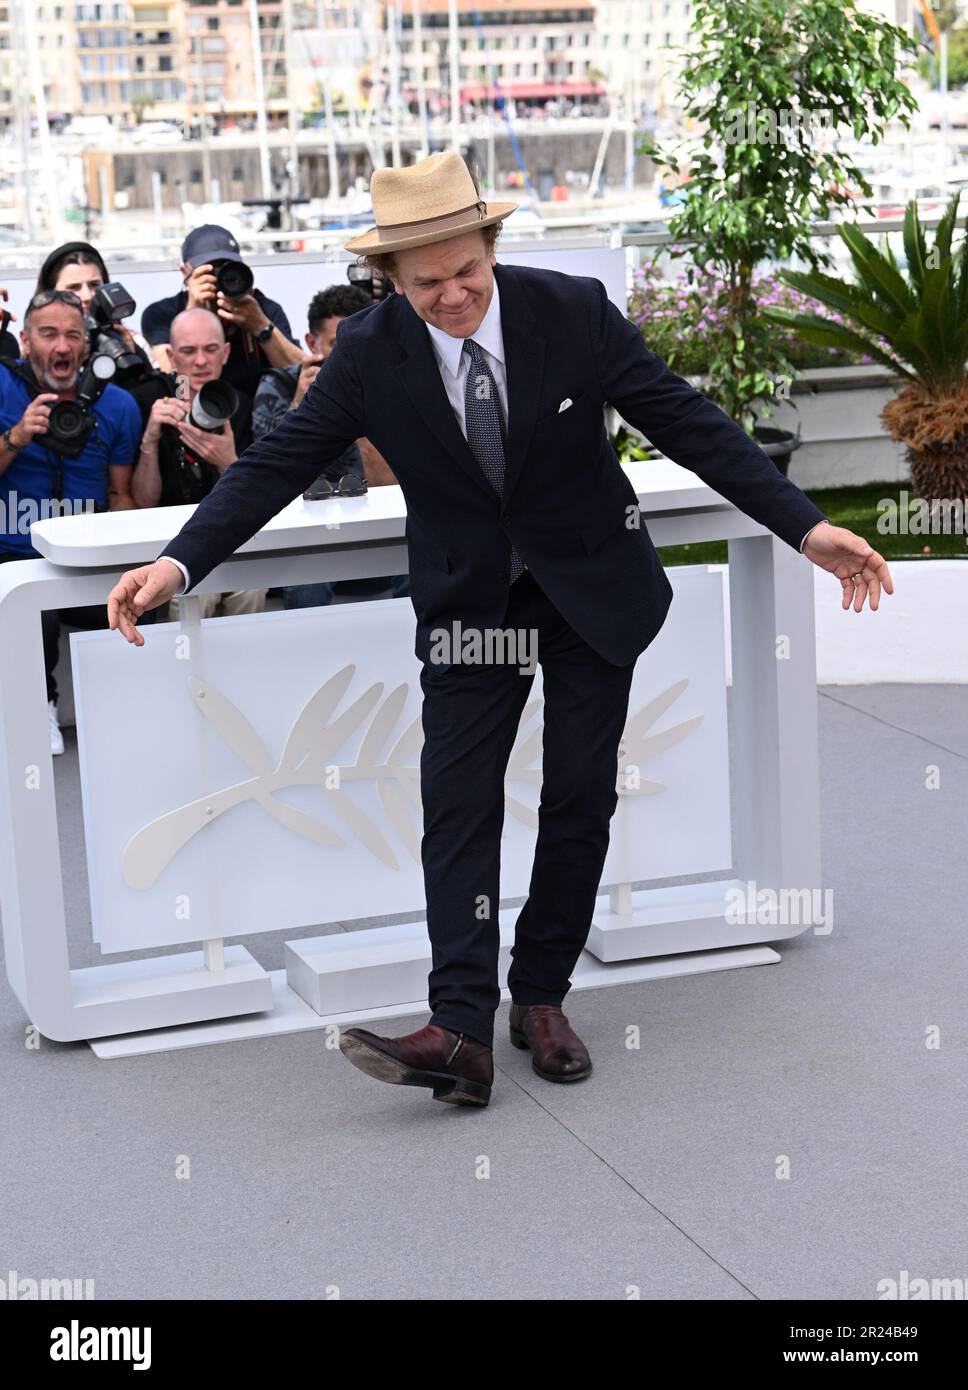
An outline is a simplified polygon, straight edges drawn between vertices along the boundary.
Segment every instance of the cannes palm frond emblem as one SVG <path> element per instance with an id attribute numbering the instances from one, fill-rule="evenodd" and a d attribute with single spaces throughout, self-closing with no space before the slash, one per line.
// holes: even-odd
<path id="1" fill-rule="evenodd" d="M 204 828 L 238 805 L 253 801 L 290 831 L 325 847 L 344 847 L 348 841 L 332 826 L 280 800 L 277 793 L 293 787 L 316 786 L 323 794 L 325 805 L 355 841 L 386 866 L 399 871 L 400 862 L 382 827 L 344 789 L 348 782 L 374 782 L 386 818 L 413 861 L 419 863 L 420 763 L 423 729 L 419 714 L 394 738 L 410 689 L 406 682 L 384 694 L 384 682 L 375 682 L 340 713 L 336 712 L 353 681 L 356 665 L 349 664 L 330 678 L 310 698 L 290 729 L 275 767 L 261 738 L 241 710 L 214 686 L 192 675 L 187 682 L 196 707 L 251 772 L 250 777 L 174 809 L 141 827 L 129 840 L 122 854 L 122 875 L 130 888 L 149 888 L 179 851 Z M 664 789 L 664 783 L 640 778 L 642 762 L 685 738 L 703 721 L 701 714 L 653 735 L 647 732 L 689 685 L 684 678 L 643 706 L 627 724 L 619 755 L 617 789 L 620 795 L 654 794 Z M 543 722 L 533 725 L 544 702 L 538 699 L 526 705 L 506 774 L 506 782 L 525 782 L 540 790 Z M 537 811 L 506 793 L 507 812 L 534 829 L 538 824 Z M 354 761 L 333 763 L 334 756 L 362 729 L 362 737 Z"/>

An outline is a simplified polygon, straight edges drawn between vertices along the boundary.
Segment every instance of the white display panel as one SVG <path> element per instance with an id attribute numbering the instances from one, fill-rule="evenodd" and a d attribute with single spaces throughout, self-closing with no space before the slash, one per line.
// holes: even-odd
<path id="1" fill-rule="evenodd" d="M 208 620 L 195 632 L 174 623 L 145 628 L 145 647 L 134 649 L 110 631 L 71 634 L 81 780 L 94 933 L 104 952 L 126 951 L 424 910 L 419 792 L 420 666 L 413 654 L 414 614 L 408 598 Z M 636 664 L 604 885 L 723 870 L 731 865 L 722 574 L 697 567 L 672 569 L 673 616 Z M 525 809 L 508 808 L 502 849 L 502 898 L 524 896 L 530 879 L 540 785 L 515 776 L 516 754 L 541 723 L 541 675 L 539 667 L 511 759 L 506 793 Z M 538 736 L 522 767 L 540 768 Z"/>

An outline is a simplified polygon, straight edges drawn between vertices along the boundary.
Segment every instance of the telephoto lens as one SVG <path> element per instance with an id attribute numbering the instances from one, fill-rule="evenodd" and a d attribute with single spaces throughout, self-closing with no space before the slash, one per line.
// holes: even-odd
<path id="1" fill-rule="evenodd" d="M 216 286 L 218 291 L 229 298 L 239 298 L 251 293 L 254 285 L 254 275 L 252 270 L 245 264 L 233 261 L 224 261 L 218 268 L 216 274 Z"/>
<path id="2" fill-rule="evenodd" d="M 204 383 L 196 395 L 189 411 L 189 421 L 202 430 L 208 432 L 219 432 L 225 422 L 231 419 L 238 407 L 238 395 L 230 383 L 219 380 Z"/>

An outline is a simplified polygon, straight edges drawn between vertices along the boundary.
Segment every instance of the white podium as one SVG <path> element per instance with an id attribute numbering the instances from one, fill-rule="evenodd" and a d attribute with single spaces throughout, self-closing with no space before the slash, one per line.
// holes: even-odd
<path id="1" fill-rule="evenodd" d="M 90 1041 L 100 1057 L 420 1012 L 430 953 L 418 899 L 419 787 L 414 785 L 414 739 L 401 735 L 392 796 L 343 754 L 341 790 L 324 803 L 337 816 L 324 825 L 309 798 L 320 792 L 284 782 L 259 744 L 259 730 L 274 742 L 277 698 L 261 698 L 257 671 L 285 659 L 301 621 L 319 653 L 320 674 L 355 696 L 357 679 L 371 682 L 357 701 L 385 735 L 413 723 L 414 696 L 404 653 L 412 653 L 414 619 L 409 599 L 201 621 L 190 599 L 181 622 L 145 627 L 146 648 L 131 648 L 118 633 L 79 634 L 71 638 L 95 938 L 105 953 L 180 945 L 165 955 L 72 970 L 68 953 L 39 616 L 45 609 L 104 603 L 122 571 L 155 558 L 193 509 L 171 508 L 58 518 L 33 525 L 33 542 L 46 558 L 0 566 L 0 899 L 8 976 L 28 1019 L 50 1039 Z M 729 543 L 732 787 L 728 776 L 719 577 L 700 567 L 669 575 L 681 588 L 662 633 L 636 664 L 647 672 L 664 636 L 696 666 L 689 680 L 673 665 L 644 696 L 640 716 L 658 721 L 675 701 L 700 700 L 689 718 L 644 740 L 664 777 L 630 791 L 602 882 L 599 904 L 572 988 L 777 961 L 763 943 L 798 935 L 810 922 L 730 917 L 724 903 L 754 886 L 776 897 L 820 890 L 820 862 L 813 567 L 687 471 L 666 460 L 626 466 L 656 545 L 727 539 Z M 405 505 L 398 486 L 357 498 L 293 503 L 201 584 L 205 592 L 257 588 L 405 572 Z M 402 925 L 287 941 L 285 970 L 267 973 L 236 938 L 258 930 L 286 930 L 393 913 L 413 913 Z M 539 789 L 529 760 L 516 770 L 526 790 L 509 798 L 506 840 L 509 898 L 517 897 L 534 827 L 526 791 Z M 102 709 L 128 709 L 134 681 L 147 711 L 157 691 L 157 746 L 113 748 Z M 267 921 L 252 843 L 267 844 L 262 875 L 276 862 L 288 864 L 278 921 Z M 349 612 L 388 662 L 372 681 L 352 651 Z M 184 669 L 162 678 L 148 647 L 166 651 L 184 636 L 193 654 Z M 199 743 L 190 774 L 163 753 L 175 727 Z M 308 697 L 320 699 L 317 679 L 279 717 L 287 731 Z M 516 909 L 501 908 L 502 984 Z M 681 882 L 634 889 L 674 863 Z M 165 894 L 191 902 L 190 912 L 167 911 Z M 664 825 L 675 855 L 662 857 Z M 231 759 L 251 764 L 243 776 Z"/>

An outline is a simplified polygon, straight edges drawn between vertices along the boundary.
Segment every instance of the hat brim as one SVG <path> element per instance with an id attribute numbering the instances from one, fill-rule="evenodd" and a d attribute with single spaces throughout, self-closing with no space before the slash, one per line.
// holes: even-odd
<path id="1" fill-rule="evenodd" d="M 488 202 L 488 206 L 491 210 L 485 218 L 469 216 L 465 225 L 452 226 L 432 232 L 415 230 L 407 233 L 398 230 L 388 231 L 377 226 L 370 229 L 364 234 L 344 244 L 344 249 L 360 254 L 390 252 L 434 243 L 462 235 L 471 230 L 484 228 L 504 219 L 520 206 L 515 202 Z"/>
<path id="2" fill-rule="evenodd" d="M 197 255 L 187 259 L 184 263 L 195 269 L 202 265 L 225 261 L 232 261 L 237 263 L 244 264 L 243 258 L 239 253 L 227 248 L 215 252 Z"/>

